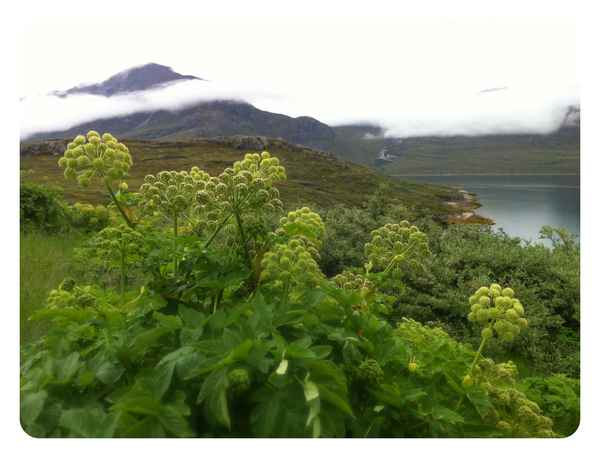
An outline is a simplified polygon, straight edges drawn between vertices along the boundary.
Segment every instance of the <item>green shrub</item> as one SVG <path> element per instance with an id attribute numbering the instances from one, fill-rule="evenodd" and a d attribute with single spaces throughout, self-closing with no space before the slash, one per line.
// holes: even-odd
<path id="1" fill-rule="evenodd" d="M 61 190 L 57 188 L 53 188 L 28 182 L 21 182 L 20 189 L 20 222 L 21 230 L 26 231 L 36 230 L 49 233 L 55 233 L 64 230 L 68 227 L 68 220 L 66 207 L 62 199 Z"/>
<path id="2" fill-rule="evenodd" d="M 415 223 L 428 237 L 431 256 L 422 259 L 422 269 L 405 269 L 402 281 L 379 285 L 382 292 L 393 298 L 392 312 L 396 319 L 406 316 L 422 322 L 435 323 L 448 331 L 453 336 L 476 345 L 479 339 L 479 330 L 467 321 L 468 299 L 472 291 L 481 285 L 498 282 L 512 285 L 528 308 L 529 328 L 511 342 L 490 342 L 488 350 L 496 358 L 512 357 L 521 368 L 537 373 L 562 372 L 575 377 L 579 376 L 579 247 L 565 231 L 549 228 L 542 229 L 541 236 L 554 242 L 552 247 L 529 244 L 500 232 L 493 232 L 488 226 L 470 225 L 451 225 L 446 227 L 427 218 L 422 218 Z M 387 206 L 374 213 L 374 218 L 367 209 L 350 209 L 338 207 L 322 213 L 327 229 L 319 265 L 328 276 L 340 273 L 347 269 L 360 269 L 366 260 L 361 247 L 370 240 L 372 231 L 378 227 L 404 219 L 407 212 L 403 207 Z"/>

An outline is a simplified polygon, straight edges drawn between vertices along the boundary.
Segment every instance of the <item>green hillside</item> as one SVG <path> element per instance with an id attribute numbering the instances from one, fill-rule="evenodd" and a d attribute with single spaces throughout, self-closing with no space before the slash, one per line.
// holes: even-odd
<path id="1" fill-rule="evenodd" d="M 384 177 L 368 167 L 337 159 L 332 155 L 321 153 L 282 141 L 269 139 L 268 149 L 279 158 L 288 171 L 288 180 L 280 188 L 283 199 L 291 205 L 305 204 L 327 207 L 339 204 L 360 206 L 382 186 L 387 186 L 386 196 L 420 212 L 432 214 L 443 220 L 454 214 L 460 213 L 460 209 L 446 205 L 450 201 L 461 201 L 462 195 L 452 188 L 412 183 L 401 182 Z M 217 173 L 229 164 L 242 158 L 248 150 L 240 148 L 233 139 L 180 142 L 124 141 L 130 147 L 134 161 L 129 182 L 131 189 L 138 189 L 145 175 L 164 170 L 184 170 L 197 166 L 211 173 Z M 63 186 L 66 199 L 73 201 L 99 202 L 105 199 L 105 191 L 96 185 L 84 190 L 75 184 L 64 180 L 61 169 L 57 165 L 58 156 L 65 147 L 64 141 L 22 144 L 21 152 L 21 170 L 26 171 L 26 179 L 43 184 Z"/>

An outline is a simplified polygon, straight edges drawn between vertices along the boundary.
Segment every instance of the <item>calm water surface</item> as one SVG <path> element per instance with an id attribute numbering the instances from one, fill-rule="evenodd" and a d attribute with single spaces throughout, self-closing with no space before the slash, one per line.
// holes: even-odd
<path id="1" fill-rule="evenodd" d="M 527 240 L 537 241 L 539 231 L 543 225 L 567 228 L 578 236 L 580 235 L 580 176 L 533 175 L 487 176 L 424 176 L 396 177 L 404 181 L 415 181 L 459 187 L 477 195 L 482 206 L 476 212 L 494 220 L 497 228 L 502 228 L 510 235 L 517 236 Z"/>

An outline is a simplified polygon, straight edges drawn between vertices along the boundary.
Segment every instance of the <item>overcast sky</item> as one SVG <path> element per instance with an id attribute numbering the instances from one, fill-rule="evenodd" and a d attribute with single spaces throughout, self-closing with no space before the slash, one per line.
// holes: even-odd
<path id="1" fill-rule="evenodd" d="M 548 131 L 559 123 L 564 105 L 578 102 L 575 25 L 567 19 L 512 20 L 505 18 L 494 20 L 472 18 L 468 20 L 416 20 L 383 24 L 314 24 L 208 23 L 156 25 L 105 24 L 100 27 L 55 23 L 27 28 L 22 42 L 20 93 L 25 98 L 22 122 L 23 132 L 64 127 L 102 115 L 154 108 L 176 108 L 185 102 L 227 95 L 248 100 L 259 108 L 295 116 L 308 115 L 331 124 L 364 121 L 381 123 L 393 135 L 480 133 L 503 131 Z M 210 83 L 191 83 L 166 93 L 108 101 L 93 97 L 69 102 L 43 96 L 51 90 L 64 89 L 86 82 L 97 82 L 127 68 L 153 61 L 173 67 L 175 71 L 208 79 Z M 490 92 L 479 91 L 500 87 L 508 89 Z"/>

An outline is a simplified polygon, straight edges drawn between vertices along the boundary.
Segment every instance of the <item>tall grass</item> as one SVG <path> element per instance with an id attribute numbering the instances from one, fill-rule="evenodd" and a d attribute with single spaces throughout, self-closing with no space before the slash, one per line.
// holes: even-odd
<path id="1" fill-rule="evenodd" d="M 73 233 L 51 235 L 40 233 L 33 232 L 29 233 L 21 233 L 20 238 L 20 338 L 21 344 L 30 342 L 44 333 L 44 327 L 42 323 L 28 321 L 28 317 L 36 310 L 43 306 L 50 290 L 56 288 L 68 273 L 73 250 L 78 243 L 81 236 Z"/>

